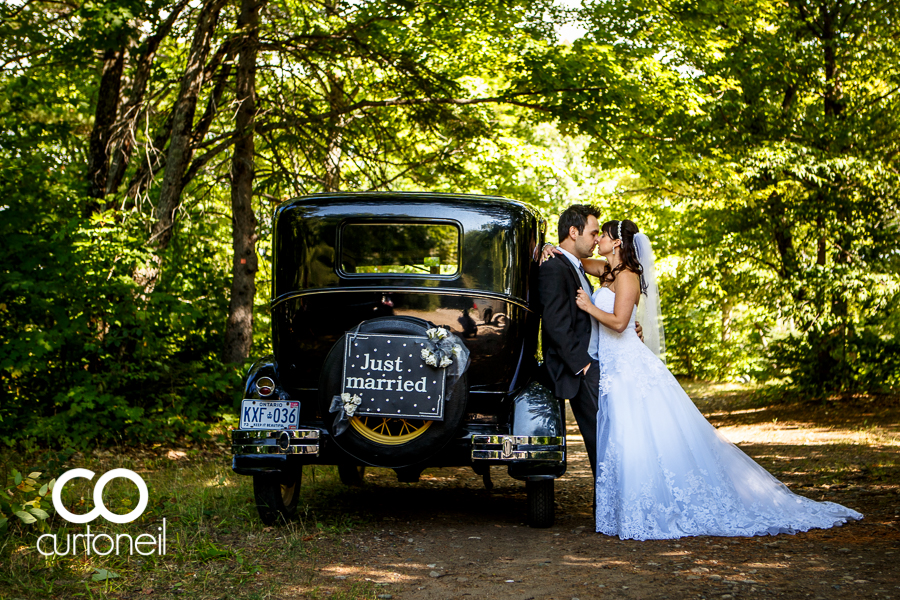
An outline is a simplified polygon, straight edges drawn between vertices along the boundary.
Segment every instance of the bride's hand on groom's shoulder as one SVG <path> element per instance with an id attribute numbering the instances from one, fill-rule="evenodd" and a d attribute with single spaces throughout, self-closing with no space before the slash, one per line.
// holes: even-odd
<path id="1" fill-rule="evenodd" d="M 562 253 L 557 247 L 550 243 L 547 243 L 542 247 L 539 259 L 539 264 L 542 264 L 553 257 L 555 255 L 553 254 L 562 255 Z"/>
<path id="2" fill-rule="evenodd" d="M 588 311 L 592 304 L 590 296 L 582 288 L 577 289 L 576 304 L 581 310 Z"/>

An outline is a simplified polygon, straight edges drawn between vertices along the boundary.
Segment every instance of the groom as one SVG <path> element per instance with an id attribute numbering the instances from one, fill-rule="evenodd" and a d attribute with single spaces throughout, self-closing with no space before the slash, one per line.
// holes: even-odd
<path id="1" fill-rule="evenodd" d="M 597 208 L 587 205 L 572 205 L 560 215 L 558 228 L 560 256 L 544 262 L 539 269 L 538 281 L 542 318 L 542 346 L 545 365 L 553 385 L 554 395 L 561 400 L 569 399 L 586 447 L 592 471 L 596 477 L 596 450 L 599 372 L 597 349 L 598 322 L 576 306 L 576 294 L 579 287 L 591 295 L 592 289 L 579 259 L 590 257 L 599 241 L 600 229 Z"/>

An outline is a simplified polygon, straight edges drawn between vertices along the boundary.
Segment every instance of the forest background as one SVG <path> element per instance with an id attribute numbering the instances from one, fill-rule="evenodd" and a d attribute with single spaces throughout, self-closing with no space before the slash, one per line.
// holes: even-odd
<path id="1" fill-rule="evenodd" d="M 683 377 L 757 382 L 761 394 L 835 399 L 860 394 L 895 394 L 900 386 L 900 212 L 900 3 L 859 0 L 602 0 L 564 8 L 550 1 L 278 0 L 3 0 L 0 9 L 0 377 L 0 443 L 63 446 L 156 442 L 208 436 L 210 422 L 230 423 L 247 358 L 269 352 L 270 218 L 280 201 L 322 191 L 415 190 L 497 194 L 529 202 L 550 219 L 569 203 L 597 203 L 609 218 L 631 218 L 653 239 L 658 257 L 670 369 Z M 584 33 L 571 42 L 558 34 L 566 24 Z"/>

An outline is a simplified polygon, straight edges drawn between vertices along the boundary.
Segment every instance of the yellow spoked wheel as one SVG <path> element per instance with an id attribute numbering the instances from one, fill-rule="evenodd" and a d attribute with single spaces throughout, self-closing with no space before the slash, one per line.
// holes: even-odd
<path id="1" fill-rule="evenodd" d="M 422 435 L 431 425 L 433 421 L 362 416 L 350 419 L 351 426 L 365 438 L 376 443 L 384 445 L 399 445 L 407 443 Z"/>

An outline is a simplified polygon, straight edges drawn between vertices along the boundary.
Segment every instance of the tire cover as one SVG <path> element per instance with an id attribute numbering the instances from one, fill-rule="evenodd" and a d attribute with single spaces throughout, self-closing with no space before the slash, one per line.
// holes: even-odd
<path id="1" fill-rule="evenodd" d="M 467 375 L 463 374 L 446 393 L 443 421 L 434 421 L 422 434 L 406 443 L 397 445 L 384 445 L 365 438 L 351 426 L 340 436 L 334 436 L 333 426 L 335 414 L 328 412 L 333 396 L 340 395 L 346 337 L 342 336 L 329 351 L 322 370 L 319 383 L 319 409 L 326 427 L 332 435 L 331 439 L 344 451 L 361 462 L 372 466 L 397 468 L 425 463 L 448 444 L 458 430 L 464 418 L 468 396 Z M 435 326 L 422 319 L 404 316 L 375 317 L 358 325 L 358 333 L 403 334 L 425 336 L 426 330 Z"/>

